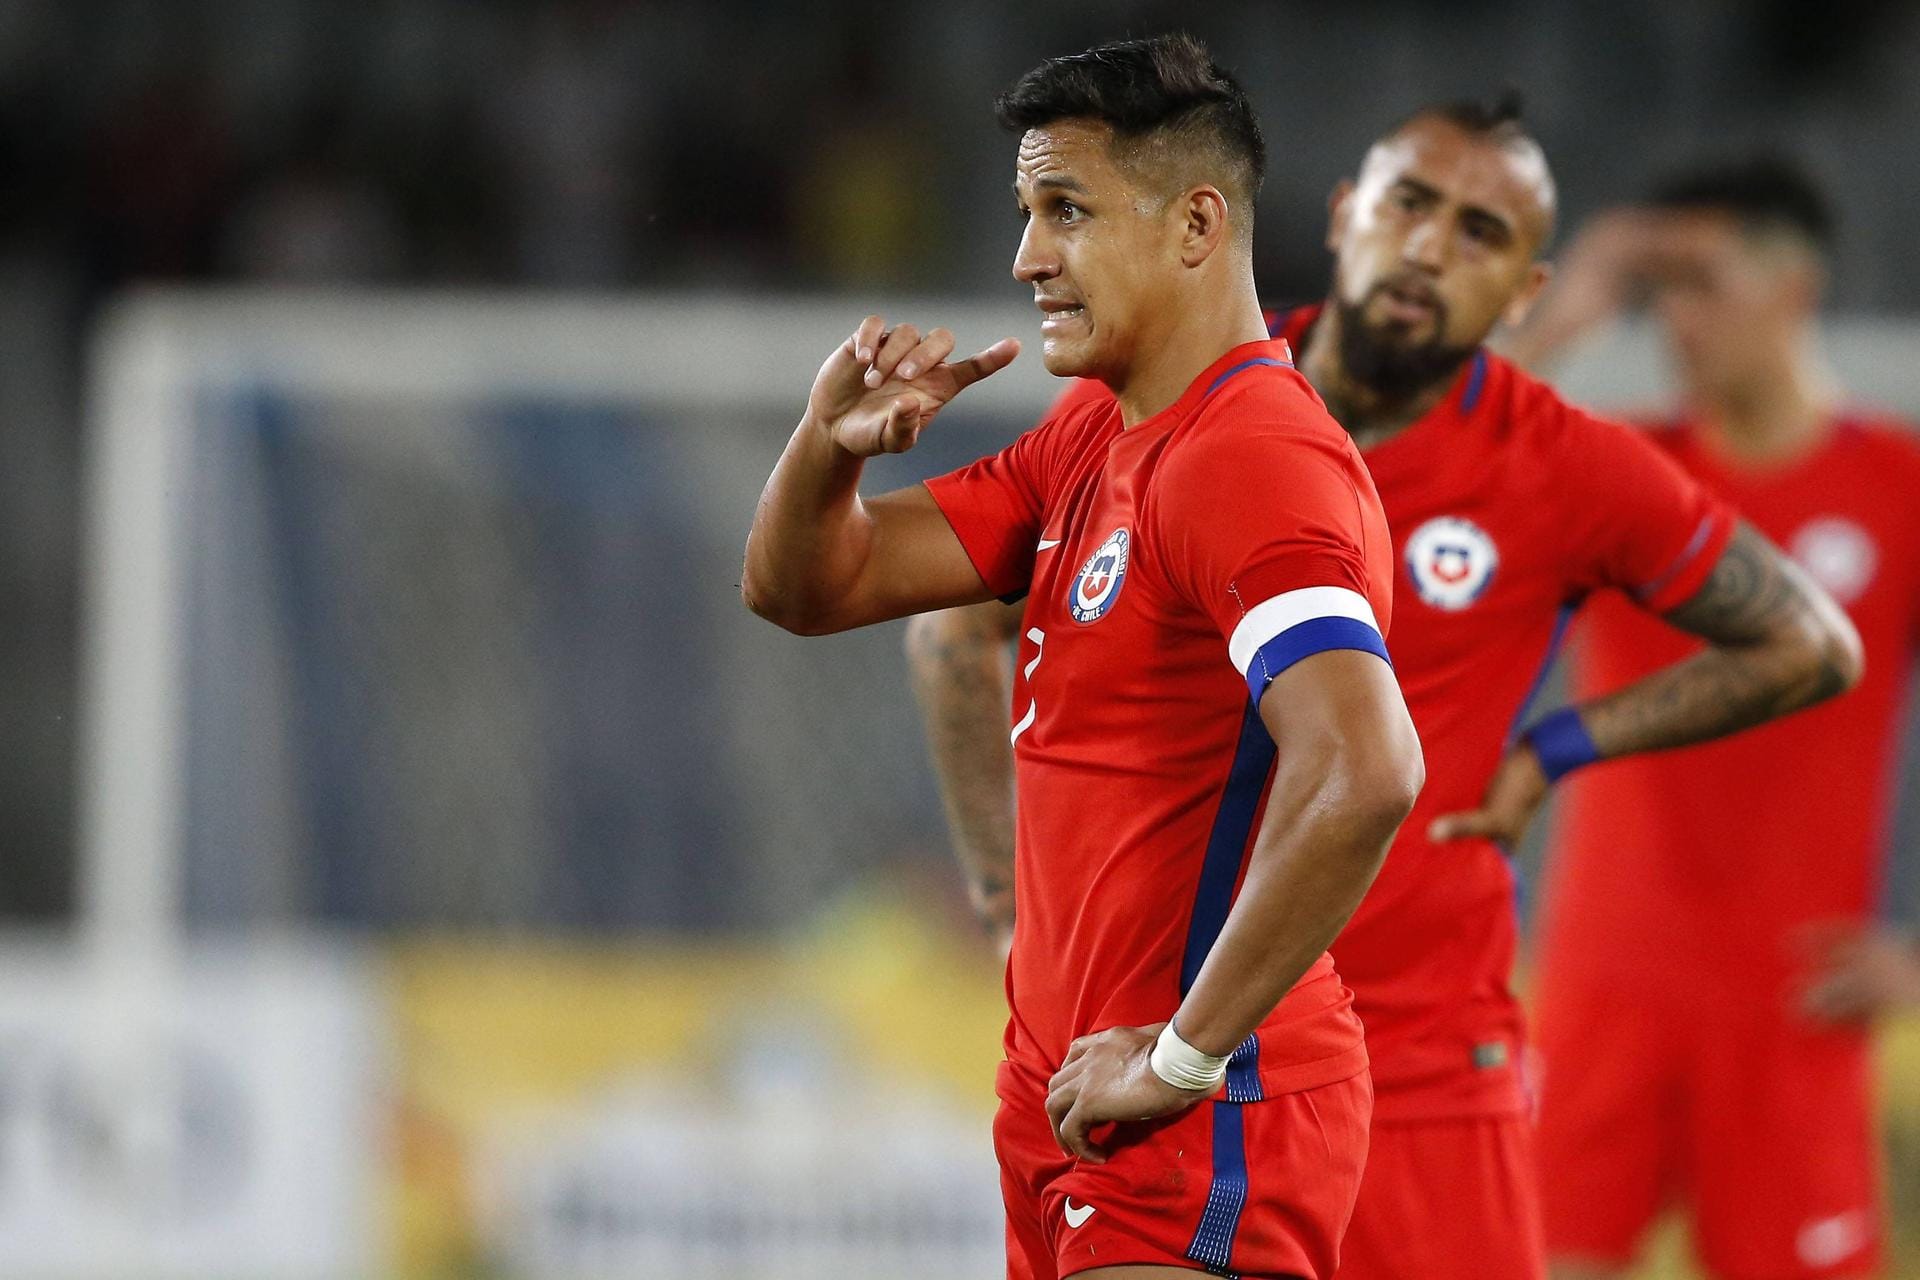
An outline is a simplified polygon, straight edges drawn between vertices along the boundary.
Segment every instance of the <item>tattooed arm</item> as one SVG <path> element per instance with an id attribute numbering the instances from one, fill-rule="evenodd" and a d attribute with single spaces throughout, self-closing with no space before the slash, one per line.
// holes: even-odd
<path id="1" fill-rule="evenodd" d="M 1616 692 L 1580 706 L 1579 716 L 1602 758 L 1685 745 L 1736 732 L 1831 698 L 1856 684 L 1864 668 L 1859 636 L 1841 609 L 1766 538 L 1743 521 L 1700 591 L 1665 617 L 1671 624 L 1709 641 L 1708 649 Z"/>
<path id="2" fill-rule="evenodd" d="M 1480 836 L 1517 843 L 1557 773 L 1554 746 L 1541 747 L 1540 729 L 1555 721 L 1556 745 L 1595 760 L 1688 745 L 1737 732 L 1843 693 L 1859 681 L 1864 663 L 1858 634 L 1841 609 L 1760 533 L 1742 521 L 1701 590 L 1665 616 L 1669 622 L 1710 642 L 1705 650 L 1615 692 L 1552 715 L 1513 748 L 1499 766 L 1477 811 L 1437 818 L 1428 830 L 1435 841 Z"/>
<path id="3" fill-rule="evenodd" d="M 1017 633 L 1021 609 L 996 602 L 913 616 L 907 630 L 907 650 L 916 694 L 920 704 L 955 847 L 976 915 L 1004 955 L 1011 944 L 1014 915 L 1013 759 L 1007 732 L 1011 692 L 1012 641 Z"/>

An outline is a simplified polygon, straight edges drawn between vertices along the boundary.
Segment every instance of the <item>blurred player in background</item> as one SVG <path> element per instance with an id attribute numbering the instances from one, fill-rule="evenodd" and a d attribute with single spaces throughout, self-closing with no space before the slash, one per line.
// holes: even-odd
<path id="1" fill-rule="evenodd" d="M 1868 1021 L 1891 1004 L 1920 1002 L 1920 952 L 1874 922 L 1903 717 L 1920 625 L 1920 443 L 1911 429 L 1844 406 L 1820 354 L 1817 326 L 1831 226 L 1825 201 L 1807 178 L 1785 163 L 1761 160 L 1687 174 L 1660 187 L 1649 205 L 1600 217 L 1569 249 L 1564 273 L 1512 345 L 1517 358 L 1542 361 L 1649 287 L 1682 384 L 1683 407 L 1650 437 L 1691 475 L 1782 545 L 1851 615 L 1865 644 L 1866 676 L 1852 697 L 1740 738 L 1593 772 L 1572 788 L 1553 863 L 1540 958 L 1538 1021 L 1544 1071 L 1540 1137 L 1548 1237 L 1557 1272 L 1569 1278 L 1612 1276 L 1629 1264 L 1650 1221 L 1672 1199 L 1687 1206 L 1702 1261 L 1726 1280 L 1867 1274 L 1879 1268 L 1882 1230 L 1869 1072 Z M 1584 696 L 1599 696 L 1691 653 L 1694 645 L 1616 600 L 1606 600 L 1582 624 L 1575 683 Z"/>
<path id="2" fill-rule="evenodd" d="M 1377 1094 L 1372 1150 L 1340 1270 L 1343 1280 L 1536 1277 L 1545 1272 L 1528 1101 L 1520 1075 L 1522 1017 L 1508 984 L 1516 937 L 1514 876 L 1507 855 L 1556 778 L 1583 764 L 1727 735 L 1838 693 L 1858 677 L 1857 639 L 1840 611 L 1767 541 L 1633 431 L 1591 418 L 1480 345 L 1497 322 L 1520 317 L 1548 274 L 1538 257 L 1551 233 L 1555 192 L 1544 156 L 1509 104 L 1425 109 L 1381 138 L 1333 194 L 1328 244 L 1337 262 L 1326 304 L 1269 318 L 1272 332 L 1292 342 L 1308 379 L 1363 450 L 1392 527 L 1398 576 L 1393 661 L 1427 753 L 1429 782 L 1375 885 L 1334 948 L 1365 1024 Z M 1012 799 L 1003 746 L 1009 700 L 1002 655 L 1012 619 L 993 605 L 915 620 L 909 647 L 958 834 L 991 928 L 1023 930 L 1029 908 L 1024 880 L 1010 901 L 986 876 L 1005 877 L 1004 812 Z M 1557 711 L 1519 734 L 1571 610 L 1589 593 L 1608 589 L 1708 642 L 1703 650 L 1611 695 Z M 1105 388 L 1085 382 L 1068 393 L 1065 406 L 1108 400 Z M 1224 503 L 1250 480 L 1236 476 L 1219 491 Z"/>
<path id="3" fill-rule="evenodd" d="M 1191 37 L 1112 44 L 1040 65 L 998 102 L 1001 121 L 1020 136 L 1015 193 L 1025 226 L 1013 273 L 1034 291 L 1050 372 L 1098 379 L 1108 394 L 1058 411 L 1003 452 L 921 486 L 863 501 L 856 488 L 865 457 L 905 449 L 953 394 L 1013 358 L 1010 342 L 951 365 L 952 335 L 866 321 L 822 366 L 805 415 L 766 487 L 750 538 L 742 590 L 755 610 L 803 634 L 837 630 L 927 609 L 1025 593 L 1017 864 L 1021 908 L 1007 980 L 1011 1008 L 996 1123 L 1012 1277 L 1186 1275 L 1196 1266 L 1253 1277 L 1329 1277 L 1364 1165 L 1371 1095 L 1359 1022 L 1324 950 L 1360 899 L 1421 784 L 1419 746 L 1383 648 L 1393 570 L 1385 521 L 1361 457 L 1266 330 L 1251 277 L 1252 215 L 1265 149 L 1247 97 Z"/>

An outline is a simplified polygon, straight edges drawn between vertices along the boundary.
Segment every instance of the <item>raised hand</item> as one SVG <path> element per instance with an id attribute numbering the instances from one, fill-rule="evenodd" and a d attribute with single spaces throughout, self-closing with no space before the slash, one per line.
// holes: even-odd
<path id="1" fill-rule="evenodd" d="M 1542 370 L 1570 346 L 1625 311 L 1651 270 L 1673 217 L 1642 208 L 1621 208 L 1602 213 L 1589 220 L 1557 259 L 1553 279 L 1522 322 L 1501 337 L 1502 351 L 1511 359 L 1536 373 Z"/>
<path id="2" fill-rule="evenodd" d="M 861 458 L 911 449 L 925 425 L 964 388 L 1010 364 L 1021 349 L 1016 339 L 1007 338 L 964 360 L 948 362 L 956 341 L 949 330 L 937 327 L 923 335 L 909 323 L 887 329 L 881 316 L 871 315 L 826 359 L 815 380 L 808 401 L 807 416 L 844 450 Z"/>
<path id="3" fill-rule="evenodd" d="M 1802 941 L 1811 961 L 1801 994 L 1802 1009 L 1813 1019 L 1831 1023 L 1863 1022 L 1890 1012 L 1920 1008 L 1920 941 L 1882 925 L 1837 922 L 1806 928 Z"/>

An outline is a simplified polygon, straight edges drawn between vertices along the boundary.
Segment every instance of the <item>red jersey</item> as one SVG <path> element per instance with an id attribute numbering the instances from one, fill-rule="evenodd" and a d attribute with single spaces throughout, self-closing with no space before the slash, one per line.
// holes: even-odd
<path id="1" fill-rule="evenodd" d="M 1866 921 L 1874 911 L 1889 822 L 1904 705 L 1920 622 L 1920 441 L 1896 424 L 1854 418 L 1839 421 L 1818 448 L 1784 465 L 1748 469 L 1719 455 L 1690 423 L 1669 424 L 1650 433 L 1664 450 L 1788 552 L 1850 613 L 1867 654 L 1863 681 L 1848 695 L 1728 739 L 1596 767 L 1572 778 L 1552 870 L 1554 891 L 1543 942 L 1558 962 L 1595 965 L 1628 979 L 1651 974 L 1670 984 L 1678 974 L 1737 975 L 1739 989 L 1774 1002 L 1811 959 L 1797 944 L 1801 926 L 1818 921 Z M 1698 650 L 1698 641 L 1608 603 L 1582 625 L 1575 680 L 1584 697 L 1610 690 Z"/>
<path id="2" fill-rule="evenodd" d="M 1228 915 L 1266 799 L 1276 751 L 1255 707 L 1264 685 L 1292 662 L 1324 649 L 1359 648 L 1381 654 L 1391 595 L 1391 551 L 1378 500 L 1358 453 L 1293 366 L 1284 343 L 1260 342 L 1233 348 L 1167 409 L 1127 430 L 1111 395 L 1070 401 L 1001 453 L 928 483 L 988 588 L 1007 597 L 1026 591 L 1013 729 L 1017 787 L 1015 934 L 1007 978 L 1011 1015 L 1005 1048 L 1015 1069 L 1045 1080 L 1077 1036 L 1114 1026 L 1158 1023 L 1173 1014 Z M 1356 1074 L 1367 1060 L 1349 996 L 1324 954 L 1237 1052 L 1227 1087 L 1231 1101 L 1314 1088 Z"/>
<path id="3" fill-rule="evenodd" d="M 1467 363 L 1445 400 L 1403 432 L 1363 453 L 1392 531 L 1397 581 L 1392 646 L 1396 673 L 1425 750 L 1427 782 L 1371 890 L 1332 950 L 1366 1029 L 1379 1117 L 1391 1120 L 1516 1113 L 1527 1106 L 1518 1075 L 1523 1019 L 1509 982 L 1517 942 L 1516 881 L 1508 855 L 1484 839 L 1433 845 L 1424 833 L 1435 816 L 1477 808 L 1496 765 L 1522 726 L 1573 612 L 1588 594 L 1607 587 L 1631 592 L 1641 608 L 1660 613 L 1687 599 L 1703 582 L 1732 532 L 1732 515 L 1637 432 L 1584 414 L 1511 364 L 1482 350 Z M 1274 334 L 1298 347 L 1319 312 L 1317 307 L 1268 316 Z M 1063 405 L 1109 398 L 1097 383 L 1070 391 Z"/>
<path id="4" fill-rule="evenodd" d="M 1487 840 L 1429 843 L 1425 831 L 1437 815 L 1477 808 L 1489 779 L 1526 719 L 1568 620 L 1587 595 L 1609 587 L 1633 594 L 1640 609 L 1659 613 L 1684 601 L 1702 584 L 1732 533 L 1732 515 L 1633 430 L 1586 415 L 1511 364 L 1482 350 L 1467 363 L 1447 399 L 1410 427 L 1364 453 L 1396 537 L 1399 606 L 1393 638 L 1397 673 L 1425 749 L 1428 782 L 1371 892 L 1333 948 L 1367 1029 L 1381 1119 L 1516 1112 L 1526 1105 L 1517 1073 L 1523 1021 L 1509 984 L 1517 939 L 1516 881 L 1509 855 Z M 1316 315 L 1310 310 L 1287 316 L 1281 332 L 1298 342 Z"/>

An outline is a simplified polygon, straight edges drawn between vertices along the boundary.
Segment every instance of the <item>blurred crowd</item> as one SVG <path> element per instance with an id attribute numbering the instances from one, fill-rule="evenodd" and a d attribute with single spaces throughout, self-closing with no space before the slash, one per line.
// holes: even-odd
<path id="1" fill-rule="evenodd" d="M 11 6 L 0 24 L 0 143 L 5 149 L 12 240 L 34 239 L 72 261 L 93 289 L 136 280 L 256 280 L 295 283 L 483 283 L 606 288 L 638 284 L 760 285 L 831 282 L 842 262 L 820 246 L 854 229 L 874 260 L 898 265 L 925 258 L 884 224 L 901 201 L 879 188 L 915 186 L 914 123 L 882 66 L 890 33 L 862 24 L 846 30 L 776 6 L 601 3 L 318 5 L 289 1 Z"/>
<path id="2" fill-rule="evenodd" d="M 398 0 L 326 6 L 306 0 L 82 0 L 60 5 L 0 5 L 0 127 L 8 246 L 60 255 L 96 290 L 138 279 L 473 283 L 584 286 L 802 287 L 916 283 L 978 290 L 975 255 L 952 242 L 1004 242 L 976 216 L 999 193 L 997 149 L 987 98 L 1035 56 L 1117 32 L 1188 23 L 1226 49 L 1263 103 L 1281 160 L 1269 206 L 1311 211 L 1326 180 L 1385 114 L 1435 95 L 1522 86 L 1580 201 L 1605 193 L 1595 178 L 1636 173 L 1656 149 L 1789 128 L 1808 144 L 1902 136 L 1917 107 L 1910 74 L 1915 26 L 1895 0 L 1786 3 L 1648 5 L 1643 22 L 1570 0 L 1487 0 L 1450 4 L 1376 0 L 1339 15 L 1306 5 L 1217 4 L 1201 14 L 1159 3 L 789 6 L 743 0 Z M 1297 236 L 1267 253 L 1276 271 L 1311 278 L 1318 246 Z M 1844 189 L 1856 165 L 1884 184 L 1897 179 L 1852 152 L 1820 157 Z M 1878 303 L 1920 300 L 1911 266 L 1894 292 L 1863 297 Z"/>

